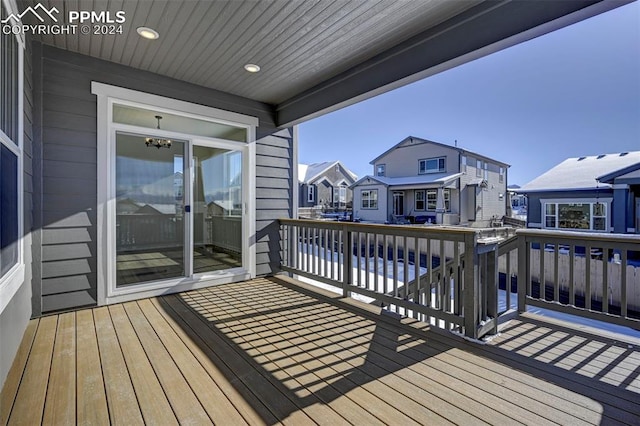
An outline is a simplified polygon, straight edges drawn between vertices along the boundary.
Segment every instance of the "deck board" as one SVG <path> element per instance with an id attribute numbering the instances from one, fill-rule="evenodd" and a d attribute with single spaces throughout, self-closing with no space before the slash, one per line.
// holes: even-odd
<path id="1" fill-rule="evenodd" d="M 76 418 L 78 424 L 109 425 L 109 415 L 101 362 L 92 310 L 83 310 L 76 313 L 77 353 L 82 355 L 77 357 L 77 369 L 76 373 L 77 399 L 76 405 L 77 409 Z"/>
<path id="2" fill-rule="evenodd" d="M 75 384 L 76 374 L 76 328 L 75 313 L 66 313 L 59 316 L 56 334 L 45 404 L 43 423 L 48 424 L 73 424 L 76 420 L 76 388 Z"/>
<path id="3" fill-rule="evenodd" d="M 31 350 L 39 323 L 38 318 L 29 322 L 24 335 L 4 384 L 0 397 L 0 425 L 6 425 L 15 400 Z"/>
<path id="4" fill-rule="evenodd" d="M 478 344 L 446 332 L 431 330 L 426 324 L 410 319 L 399 320 L 380 313 L 379 309 L 310 288 L 291 279 L 271 278 L 220 286 L 156 298 L 32 319 L 2 393 L 2 424 L 170 424 L 372 424 L 640 424 L 640 350 L 636 346 L 523 315 L 512 321 L 488 344 Z"/>
<path id="5" fill-rule="evenodd" d="M 55 340 L 58 317 L 45 317 L 40 320 L 33 344 L 24 372 L 14 405 L 9 418 L 9 422 L 19 419 L 18 423 L 27 424 L 41 424 L 50 372 L 51 362 Z"/>

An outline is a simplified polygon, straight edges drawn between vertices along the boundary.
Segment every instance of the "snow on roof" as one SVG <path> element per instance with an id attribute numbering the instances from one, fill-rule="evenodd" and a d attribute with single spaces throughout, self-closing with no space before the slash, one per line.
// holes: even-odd
<path id="1" fill-rule="evenodd" d="M 450 174 L 442 173 L 436 174 L 428 174 L 405 177 L 398 177 L 366 176 L 354 183 L 352 187 L 359 185 L 366 179 L 374 180 L 388 186 L 424 185 L 430 184 L 439 185 L 445 184 L 452 180 L 457 178 L 463 174 L 461 173 Z"/>
<path id="2" fill-rule="evenodd" d="M 339 164 L 355 182 L 357 176 L 347 168 L 339 161 L 330 161 L 328 162 L 314 163 L 309 165 L 303 164 L 298 164 L 298 179 L 301 183 L 310 181 L 320 176 L 326 171 L 332 167 Z"/>
<path id="3" fill-rule="evenodd" d="M 516 192 L 531 192 L 593 189 L 611 186 L 609 184 L 598 182 L 597 178 L 640 162 L 640 151 L 622 153 L 606 154 L 595 156 L 586 156 L 567 159 L 523 186 Z"/>

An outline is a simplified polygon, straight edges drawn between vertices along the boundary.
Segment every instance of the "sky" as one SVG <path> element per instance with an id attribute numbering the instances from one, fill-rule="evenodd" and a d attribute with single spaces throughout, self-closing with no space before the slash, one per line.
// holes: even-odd
<path id="1" fill-rule="evenodd" d="M 409 135 L 452 145 L 457 140 L 458 146 L 509 164 L 508 184 L 523 185 L 567 158 L 630 151 L 640 151 L 640 1 L 632 3 L 411 84 L 301 124 L 299 128 L 299 162 L 306 164 L 317 162 L 339 160 L 360 177 L 373 173 L 370 161 Z"/>

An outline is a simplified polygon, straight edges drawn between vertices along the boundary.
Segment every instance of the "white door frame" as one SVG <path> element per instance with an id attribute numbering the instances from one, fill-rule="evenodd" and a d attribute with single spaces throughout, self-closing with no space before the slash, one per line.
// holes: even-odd
<path id="1" fill-rule="evenodd" d="M 92 82 L 92 93 L 97 95 L 97 143 L 98 171 L 97 180 L 98 199 L 97 222 L 97 291 L 98 305 L 103 305 L 225 283 L 250 279 L 256 275 L 255 244 L 256 215 L 255 210 L 255 138 L 258 118 L 240 114 L 96 82 Z M 135 285 L 123 288 L 116 288 L 115 195 L 115 183 L 116 131 L 131 133 L 150 132 L 149 128 L 113 123 L 113 104 L 126 105 L 245 128 L 247 132 L 247 142 L 237 142 L 154 129 L 153 133 L 161 137 L 166 137 L 188 141 L 188 153 L 191 154 L 193 143 L 242 151 L 243 160 L 243 231 L 242 268 L 235 268 L 210 274 L 206 273 Z M 193 248 L 190 234 L 185 240 L 188 262 L 192 262 Z M 192 174 L 190 161 L 185 160 L 185 182 L 191 182 Z M 189 229 L 193 229 L 193 215 L 189 213 Z M 185 201 L 190 203 L 191 195 L 185 192 Z M 191 192 L 191 183 L 186 189 Z"/>

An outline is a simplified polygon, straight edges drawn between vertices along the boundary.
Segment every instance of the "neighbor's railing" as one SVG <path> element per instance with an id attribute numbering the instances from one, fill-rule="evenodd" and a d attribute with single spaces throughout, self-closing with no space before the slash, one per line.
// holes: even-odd
<path id="1" fill-rule="evenodd" d="M 518 311 L 525 311 L 527 305 L 539 307 L 640 329 L 640 237 L 636 235 L 605 234 L 564 231 L 534 230 L 518 230 L 518 278 L 524 278 L 518 280 Z"/>
<path id="2" fill-rule="evenodd" d="M 282 269 L 318 282 L 341 288 L 345 297 L 354 296 L 378 304 L 397 314 L 418 319 L 442 328 L 461 332 L 470 337 L 476 338 L 497 329 L 498 305 L 498 267 L 500 231 L 493 231 L 491 236 L 482 235 L 480 231 L 468 228 L 415 227 L 304 220 L 280 219 Z"/>

